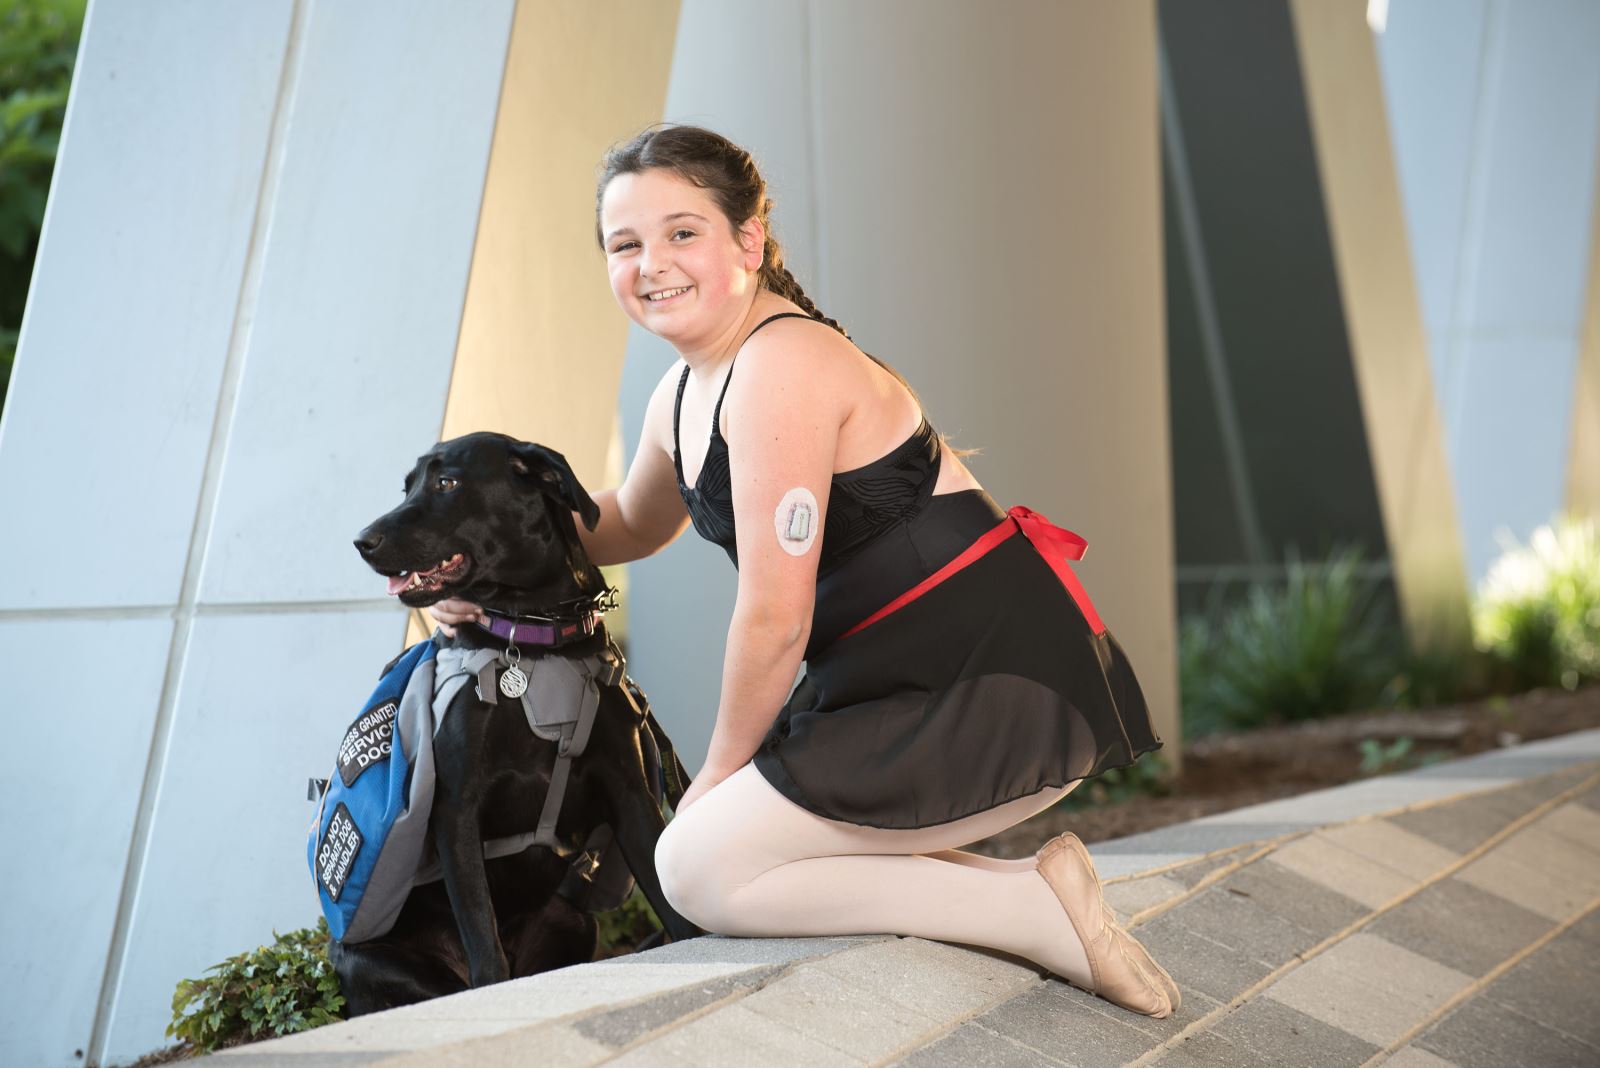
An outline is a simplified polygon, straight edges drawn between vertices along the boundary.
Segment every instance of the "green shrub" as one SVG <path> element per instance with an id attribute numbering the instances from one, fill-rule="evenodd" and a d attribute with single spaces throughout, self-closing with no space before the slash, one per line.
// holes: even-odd
<path id="1" fill-rule="evenodd" d="M 1212 673 L 1222 645 L 1218 637 L 1221 629 L 1204 616 L 1194 615 L 1180 619 L 1178 641 L 1180 702 L 1182 711 L 1182 736 L 1186 741 L 1230 729 L 1233 724 L 1220 704 L 1209 698 L 1207 681 Z"/>
<path id="2" fill-rule="evenodd" d="M 1213 624 L 1203 619 L 1186 620 L 1180 630 L 1180 684 L 1186 738 L 1226 728 L 1244 728 L 1311 718 L 1376 704 L 1395 673 L 1396 631 L 1378 599 L 1381 582 L 1362 573 L 1362 554 L 1356 547 L 1337 549 L 1325 563 L 1305 563 L 1290 551 L 1283 585 L 1253 584 L 1243 599 Z"/>
<path id="3" fill-rule="evenodd" d="M 341 1019 L 344 1002 L 336 974 L 327 956 L 329 933 L 325 920 L 319 918 L 317 926 L 280 935 L 274 932 L 274 943 L 230 958 L 208 969 L 209 978 L 180 980 L 172 1000 L 173 1020 L 165 1032 L 207 1052 L 229 1045 L 306 1030 Z"/>
<path id="4" fill-rule="evenodd" d="M 1492 565 L 1478 591 L 1473 608 L 1474 643 L 1505 669 L 1516 688 L 1559 685 L 1569 690 L 1600 678 L 1600 528 L 1592 516 L 1586 519 L 1568 514 L 1535 531 L 1526 547 L 1512 543 Z"/>

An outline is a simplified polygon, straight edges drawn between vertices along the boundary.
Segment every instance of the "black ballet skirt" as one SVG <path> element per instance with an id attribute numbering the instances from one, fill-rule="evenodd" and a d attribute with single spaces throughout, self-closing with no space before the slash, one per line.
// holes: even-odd
<path id="1" fill-rule="evenodd" d="M 884 828 L 918 828 L 954 820 L 1036 792 L 1130 764 L 1142 754 L 1161 747 L 1133 669 L 1066 561 L 1081 557 L 1085 542 L 1021 505 L 1005 512 L 981 488 L 933 495 L 942 459 L 942 441 L 924 416 L 909 439 L 870 465 L 833 475 L 821 537 L 817 590 L 803 675 L 752 760 L 765 779 L 797 805 L 828 819 Z M 684 367 L 674 411 L 674 462 L 681 493 L 698 534 L 723 547 L 737 567 L 730 457 L 718 425 L 734 361 L 714 409 L 706 459 L 694 486 L 685 483 L 678 447 L 679 411 L 690 368 Z M 805 317 L 786 312 L 761 321 L 757 330 L 778 319 Z"/>
<path id="2" fill-rule="evenodd" d="M 1023 507 L 1004 513 L 982 489 L 934 496 L 910 522 L 873 542 L 820 582 L 805 672 L 752 761 L 769 783 L 801 807 L 827 818 L 882 828 L 920 828 L 961 818 L 1043 789 L 1095 776 L 1161 747 L 1135 674 L 1120 644 L 1102 622 L 1065 560 L 1084 543 Z M 963 566 L 962 552 L 1009 529 L 1011 533 Z M 921 584 L 921 593 L 884 615 L 883 608 Z"/>

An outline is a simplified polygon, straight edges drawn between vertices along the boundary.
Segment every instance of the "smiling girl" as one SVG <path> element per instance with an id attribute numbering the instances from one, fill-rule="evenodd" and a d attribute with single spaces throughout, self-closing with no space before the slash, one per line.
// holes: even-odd
<path id="1" fill-rule="evenodd" d="M 821 314 L 783 264 L 765 184 L 749 154 L 719 135 L 690 125 L 651 128 L 607 154 L 597 192 L 597 232 L 616 302 L 633 321 L 671 343 L 680 355 L 649 398 L 638 452 L 621 487 L 594 494 L 601 522 L 578 533 L 595 564 L 616 564 L 657 553 L 689 526 L 726 550 L 739 572 L 717 716 L 706 760 L 659 842 L 655 859 L 664 892 L 677 911 L 711 932 L 751 936 L 895 933 L 986 946 L 1022 956 L 1077 985 L 1134 1011 L 1163 1018 L 1180 1005 L 1177 986 L 1103 904 L 1098 877 L 1079 838 L 1064 833 L 1027 860 L 1001 861 L 957 850 L 1049 807 L 1085 779 L 1161 746 L 1130 664 L 1065 561 L 1082 555 L 1083 541 L 1025 508 L 1000 509 L 931 424 L 916 393 L 897 371 L 856 347 L 839 324 Z M 431 610 L 446 625 L 479 618 L 476 605 L 445 600 Z M 807 673 L 790 691 L 802 659 Z"/>

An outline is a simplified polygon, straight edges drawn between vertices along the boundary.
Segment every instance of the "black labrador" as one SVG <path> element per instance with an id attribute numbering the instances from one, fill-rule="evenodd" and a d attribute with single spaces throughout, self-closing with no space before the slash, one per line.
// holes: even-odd
<path id="1" fill-rule="evenodd" d="M 659 796 L 676 806 L 688 777 L 632 679 L 625 685 L 603 686 L 586 749 L 572 762 L 555 832 L 565 851 L 534 844 L 509 856 L 484 860 L 481 842 L 532 832 L 542 811 L 556 762 L 557 744 L 534 735 L 521 701 L 494 688 L 490 704 L 469 684 L 453 700 L 434 739 L 437 780 L 429 832 L 444 878 L 413 887 L 391 932 L 371 941 L 332 945 L 330 953 L 352 1016 L 594 959 L 597 921 L 586 911 L 598 858 L 584 851 L 596 829 L 606 824 L 644 895 L 674 940 L 703 933 L 674 911 L 662 895 L 654 866 L 654 849 L 665 824 Z M 560 453 L 498 433 L 474 433 L 439 444 L 420 457 L 404 482 L 405 501 L 361 532 L 354 545 L 405 605 L 419 608 L 454 595 L 479 604 L 494 616 L 560 618 L 604 594 L 606 584 L 579 541 L 574 512 L 593 530 L 600 513 Z M 608 648 L 603 621 L 592 621 L 593 633 L 552 647 L 518 643 L 524 669 L 538 656 L 586 657 Z M 452 639 L 436 633 L 435 642 L 470 649 L 506 649 L 506 640 L 477 625 L 463 624 Z M 662 768 L 667 785 L 651 781 L 652 765 Z"/>

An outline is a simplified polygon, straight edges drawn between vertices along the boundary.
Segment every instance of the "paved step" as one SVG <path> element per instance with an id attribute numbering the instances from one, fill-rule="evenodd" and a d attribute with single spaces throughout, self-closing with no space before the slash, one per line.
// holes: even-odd
<path id="1" fill-rule="evenodd" d="M 690 1065 L 1200 1065 L 1361 1065 L 1383 1061 L 1402 1066 L 1600 1064 L 1600 910 L 1600 731 L 1589 731 L 1247 808 L 1091 847 L 1111 904 L 1184 992 L 1181 1011 L 1162 1021 L 1131 1013 L 1011 957 L 918 938 L 740 939 L 709 936 L 606 962 L 580 965 L 218 1054 L 251 1065 L 395 1064 Z"/>

